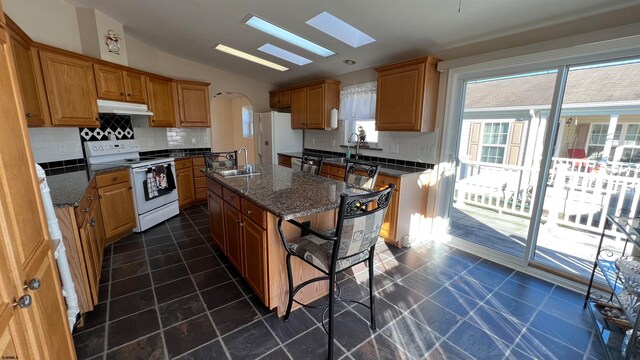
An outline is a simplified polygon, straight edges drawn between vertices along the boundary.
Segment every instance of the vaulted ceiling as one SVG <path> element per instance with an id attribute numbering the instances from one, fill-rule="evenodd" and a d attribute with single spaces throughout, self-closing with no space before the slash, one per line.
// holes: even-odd
<path id="1" fill-rule="evenodd" d="M 599 27 L 614 26 L 629 21 L 629 11 L 640 15 L 640 3 L 635 0 L 461 0 L 462 11 L 458 12 L 459 0 L 345 0 L 339 1 L 279 0 L 66 0 L 77 6 L 95 8 L 124 24 L 127 33 L 161 50 L 245 76 L 277 84 L 285 84 L 317 77 L 329 77 L 420 55 L 430 54 L 445 58 L 451 54 L 464 54 L 464 51 L 450 52 L 466 45 L 564 23 L 571 24 L 553 32 L 553 37 L 575 34 L 590 27 L 578 19 L 600 14 Z M 353 48 L 309 26 L 305 22 L 323 11 L 327 11 L 373 37 L 376 42 L 357 48 Z M 256 30 L 241 22 L 250 12 L 334 51 L 335 55 L 323 58 Z M 290 71 L 280 72 L 214 50 L 213 46 L 218 42 L 288 67 Z M 310 59 L 314 62 L 301 67 L 256 50 L 267 42 Z M 356 60 L 356 65 L 343 64 L 346 59 Z"/>

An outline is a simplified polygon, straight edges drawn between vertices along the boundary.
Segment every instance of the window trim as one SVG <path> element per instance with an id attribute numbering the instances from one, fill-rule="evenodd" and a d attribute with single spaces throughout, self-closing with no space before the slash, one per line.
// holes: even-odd
<path id="1" fill-rule="evenodd" d="M 356 122 L 359 121 L 366 121 L 371 122 L 375 124 L 376 119 L 374 118 L 370 118 L 372 119 L 353 119 L 347 120 L 345 121 L 349 123 L 348 130 L 346 126 L 345 125 L 345 130 L 347 130 L 347 133 L 345 135 L 346 139 L 346 143 L 349 144 L 349 140 L 352 134 L 356 132 Z M 379 143 L 380 143 L 380 131 L 375 130 L 377 134 L 378 141 L 375 142 L 367 141 L 368 146 L 373 148 L 377 148 Z"/>
<path id="2" fill-rule="evenodd" d="M 638 125 L 638 128 L 636 137 L 640 138 L 640 122 L 626 122 L 622 123 L 617 123 L 616 126 L 621 126 L 620 136 L 617 141 L 618 141 L 618 146 L 612 146 L 612 150 L 610 154 L 611 160 L 606 161 L 621 162 L 620 158 L 616 158 L 614 149 L 619 147 L 636 149 L 640 148 L 640 144 L 626 145 L 625 140 L 629 130 L 629 125 Z M 590 156 L 588 150 L 590 146 L 600 146 L 604 148 L 605 144 L 591 144 L 591 137 L 594 125 L 602 125 L 606 126 L 607 132 L 609 123 L 603 122 L 594 122 L 589 124 L 589 131 L 587 136 L 587 140 L 585 144 L 585 153 L 587 154 L 587 158 Z M 614 139 L 611 141 L 615 141 L 615 137 Z"/>
<path id="3" fill-rule="evenodd" d="M 512 128 L 512 121 L 500 121 L 490 120 L 488 121 L 483 121 L 482 123 L 480 136 L 479 143 L 479 155 L 478 162 L 489 164 L 504 165 L 507 154 L 507 146 L 508 146 Z M 485 129 L 488 124 L 508 124 L 507 133 L 506 132 L 507 138 L 505 144 L 485 144 L 484 141 Z M 502 161 L 500 163 L 492 162 L 487 162 L 482 160 L 482 151 L 485 146 L 488 147 L 500 147 L 504 149 L 502 157 Z"/>

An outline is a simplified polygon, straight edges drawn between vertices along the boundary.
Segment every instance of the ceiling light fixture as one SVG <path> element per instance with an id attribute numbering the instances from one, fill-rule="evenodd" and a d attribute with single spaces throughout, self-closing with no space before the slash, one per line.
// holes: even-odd
<path id="1" fill-rule="evenodd" d="M 348 65 L 352 65 L 356 64 L 356 61 L 349 59 L 347 59 L 343 61 L 344 63 Z"/>
<path id="2" fill-rule="evenodd" d="M 301 66 L 311 63 L 313 61 L 306 58 L 293 53 L 281 48 L 268 43 L 262 46 L 257 49 L 261 51 L 271 55 L 282 59 L 295 64 Z"/>
<path id="3" fill-rule="evenodd" d="M 258 57 L 244 52 L 221 44 L 218 44 L 215 49 L 226 53 L 258 64 L 280 71 L 287 71 L 290 69 L 280 65 L 264 59 Z"/>
<path id="4" fill-rule="evenodd" d="M 242 21 L 246 24 L 256 29 L 271 35 L 323 57 L 327 57 L 335 54 L 334 52 L 295 34 L 261 18 L 251 14 Z"/>
<path id="5" fill-rule="evenodd" d="M 355 48 L 377 41 L 363 32 L 344 21 L 325 11 L 319 14 L 306 22 L 309 25 Z"/>

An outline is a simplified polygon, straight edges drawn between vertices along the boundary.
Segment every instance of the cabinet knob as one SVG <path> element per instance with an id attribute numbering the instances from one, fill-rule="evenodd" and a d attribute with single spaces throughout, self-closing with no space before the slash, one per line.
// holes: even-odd
<path id="1" fill-rule="evenodd" d="M 86 208 L 82 210 L 83 212 L 88 213 L 89 213 L 90 209 L 90 207 L 86 207 Z"/>
<path id="2" fill-rule="evenodd" d="M 252 210 L 248 210 L 247 213 L 248 215 L 252 215 L 253 213 L 253 211 Z"/>
<path id="3" fill-rule="evenodd" d="M 155 123 L 157 121 L 154 119 L 152 119 L 152 123 Z"/>
<path id="4" fill-rule="evenodd" d="M 96 121 L 100 121 L 99 117 L 96 117 L 95 119 Z"/>
<path id="5" fill-rule="evenodd" d="M 129 186 L 128 189 L 131 190 L 132 190 L 132 186 Z"/>
<path id="6" fill-rule="evenodd" d="M 102 199 L 103 198 L 101 194 L 100 196 L 99 194 L 98 199 Z"/>
<path id="7" fill-rule="evenodd" d="M 132 96 L 132 94 L 131 93 L 127 93 L 127 96 Z"/>
<path id="8" fill-rule="evenodd" d="M 123 96 L 126 94 L 123 92 L 121 92 L 120 95 Z"/>
<path id="9" fill-rule="evenodd" d="M 15 308 L 16 306 L 22 309 L 30 307 L 32 303 L 32 297 L 29 295 L 23 295 L 14 303 L 12 304 Z"/>
<path id="10" fill-rule="evenodd" d="M 114 176 L 113 179 L 113 181 L 118 181 L 119 179 L 119 177 L 118 176 Z"/>
<path id="11" fill-rule="evenodd" d="M 34 291 L 38 290 L 41 286 L 41 282 L 39 278 L 34 278 L 30 280 L 24 285 L 24 289 L 28 289 Z"/>
<path id="12" fill-rule="evenodd" d="M 89 224 L 91 227 L 94 227 L 96 222 L 95 219 L 96 218 L 92 219 L 91 220 Z"/>
<path id="13" fill-rule="evenodd" d="M 30 113 L 26 113 L 26 117 L 28 118 L 32 118 L 33 114 L 29 112 Z"/>
<path id="14" fill-rule="evenodd" d="M 93 201 L 94 197 L 93 196 L 89 196 L 86 198 L 90 201 Z"/>
<path id="15" fill-rule="evenodd" d="M 244 227 L 245 225 L 245 223 L 243 222 L 241 222 L 239 223 L 240 227 Z"/>

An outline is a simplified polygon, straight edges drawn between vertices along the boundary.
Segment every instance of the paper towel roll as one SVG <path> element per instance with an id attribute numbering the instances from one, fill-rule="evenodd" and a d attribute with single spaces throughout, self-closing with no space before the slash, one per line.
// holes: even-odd
<path id="1" fill-rule="evenodd" d="M 330 110 L 330 123 L 329 127 L 324 130 L 330 131 L 328 130 L 333 130 L 338 128 L 338 110 L 334 108 Z"/>

